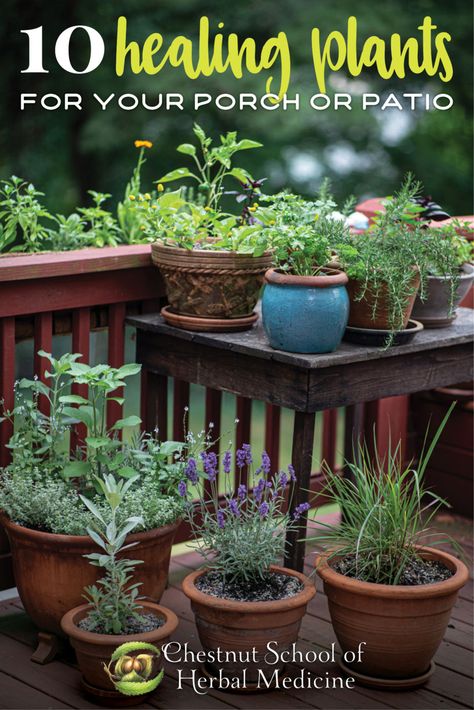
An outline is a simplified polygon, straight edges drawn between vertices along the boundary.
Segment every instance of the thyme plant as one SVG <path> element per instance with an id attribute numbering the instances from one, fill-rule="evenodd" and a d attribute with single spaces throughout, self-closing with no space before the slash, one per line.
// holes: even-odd
<path id="1" fill-rule="evenodd" d="M 453 542 L 449 537 L 443 536 L 431 529 L 435 515 L 446 502 L 428 489 L 423 478 L 431 456 L 455 404 L 453 403 L 435 433 L 427 449 L 425 445 L 417 463 L 412 462 L 406 466 L 401 462 L 400 444 L 383 460 L 376 454 L 375 459 L 370 456 L 366 446 L 359 445 L 357 463 L 347 462 L 350 476 L 343 477 L 327 469 L 327 492 L 343 512 L 342 520 L 336 524 L 330 524 L 319 521 L 320 528 L 314 536 L 307 539 L 320 543 L 330 551 L 329 559 L 344 557 L 350 575 L 360 580 L 373 583 L 397 585 L 407 566 L 419 556 L 418 548 L 420 544 L 438 545 L 448 541 Z"/>

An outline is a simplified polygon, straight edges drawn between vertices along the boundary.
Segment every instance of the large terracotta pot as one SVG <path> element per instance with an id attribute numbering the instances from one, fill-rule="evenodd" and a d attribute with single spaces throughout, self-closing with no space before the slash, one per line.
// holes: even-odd
<path id="1" fill-rule="evenodd" d="M 273 571 L 299 578 L 303 585 L 303 589 L 293 597 L 276 601 L 242 602 L 214 597 L 198 590 L 195 585 L 196 580 L 209 570 L 194 571 L 183 580 L 183 591 L 190 600 L 202 646 L 206 652 L 222 650 L 222 651 L 249 652 L 256 648 L 257 663 L 240 663 L 239 660 L 207 665 L 209 672 L 218 676 L 220 668 L 225 678 L 243 678 L 243 668 L 247 667 L 247 675 L 245 679 L 247 686 L 257 683 L 259 669 L 269 677 L 274 671 L 283 669 L 284 663 L 269 664 L 265 660 L 268 642 L 277 642 L 277 652 L 281 653 L 297 641 L 300 626 L 308 603 L 316 592 L 314 585 L 307 577 L 300 573 L 290 569 L 273 566 Z"/>
<path id="2" fill-rule="evenodd" d="M 387 288 L 383 285 L 380 287 L 377 295 L 368 288 L 365 292 L 364 297 L 358 301 L 358 296 L 361 292 L 363 287 L 362 283 L 354 279 L 350 279 L 347 288 L 349 294 L 350 304 L 350 308 L 348 325 L 351 327 L 370 329 L 390 330 L 389 305 Z M 414 270 L 412 281 L 413 292 L 407 301 L 403 316 L 403 328 L 406 328 L 407 324 L 412 312 L 417 292 L 420 285 L 420 277 L 418 272 Z"/>
<path id="3" fill-rule="evenodd" d="M 316 563 L 318 575 L 324 580 L 324 590 L 328 598 L 332 624 L 342 651 L 357 651 L 361 641 L 366 643 L 361 663 L 346 664 L 356 672 L 373 678 L 394 679 L 407 679 L 419 677 L 425 674 L 444 636 L 458 592 L 468 580 L 469 573 L 465 564 L 448 553 L 426 547 L 419 550 L 425 559 L 439 560 L 455 573 L 451 578 L 438 583 L 415 586 L 389 585 L 363 582 L 343 575 L 331 568 L 334 558 L 328 562 L 327 556 L 318 557 Z"/>
<path id="4" fill-rule="evenodd" d="M 109 664 L 112 654 L 120 645 L 130 642 L 151 643 L 159 649 L 167 642 L 178 626 L 178 619 L 174 612 L 162 606 L 149 602 L 143 602 L 142 606 L 144 613 L 153 613 L 158 617 L 164 619 L 164 624 L 155 630 L 139 634 L 121 635 L 108 635 L 85 631 L 79 628 L 78 624 L 86 615 L 90 608 L 87 604 L 80 605 L 69 611 L 64 615 L 61 621 L 62 630 L 68 637 L 76 653 L 77 660 L 87 692 L 94 694 L 97 690 L 97 695 L 110 699 L 114 696 L 120 698 L 121 694 L 115 690 L 113 683 L 105 671 L 103 666 Z M 138 696 L 130 704 L 143 703 L 143 696 Z M 161 656 L 158 665 L 154 672 L 159 672 L 162 661 Z"/>
<path id="5" fill-rule="evenodd" d="M 251 315 L 256 305 L 264 279 L 264 274 L 272 266 L 272 255 L 269 251 L 258 257 L 247 254 L 225 251 L 214 251 L 198 249 L 188 250 L 181 248 L 166 246 L 160 242 L 152 244 L 152 255 L 153 263 L 158 266 L 163 276 L 170 306 L 174 312 L 185 315 L 223 319 L 237 318 Z"/>
<path id="6" fill-rule="evenodd" d="M 17 588 L 25 609 L 34 622 L 41 630 L 59 634 L 61 630 L 60 622 L 64 613 L 83 602 L 83 588 L 94 583 L 103 574 L 100 569 L 92 565 L 83 556 L 97 551 L 97 545 L 87 536 L 62 535 L 42 532 L 24 527 L 11 522 L 5 515 L 0 515 L 0 522 L 5 526 L 12 550 L 14 574 Z M 180 521 L 171 525 L 128 536 L 127 543 L 137 542 L 133 549 L 134 559 L 143 560 L 143 564 L 137 565 L 136 582 L 142 582 L 140 593 L 154 601 L 159 601 L 166 586 L 172 545 Z"/>

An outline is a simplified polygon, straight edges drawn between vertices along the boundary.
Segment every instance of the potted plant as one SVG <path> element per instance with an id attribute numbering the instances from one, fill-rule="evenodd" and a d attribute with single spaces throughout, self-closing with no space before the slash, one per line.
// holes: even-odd
<path id="1" fill-rule="evenodd" d="M 158 602 L 166 586 L 172 542 L 182 517 L 182 501 L 176 493 L 176 486 L 182 474 L 182 465 L 174 459 L 185 445 L 175 442 L 159 442 L 156 435 L 142 435 L 124 443 L 118 436 L 124 428 L 137 425 L 140 420 L 135 414 L 107 425 L 106 414 L 108 402 L 116 396 L 116 390 L 125 386 L 125 378 L 139 372 L 140 366 L 133 364 L 114 369 L 107 365 L 90 366 L 77 362 L 79 355 L 65 355 L 57 359 L 46 353 L 39 353 L 49 361 L 48 385 L 36 379 L 20 381 L 17 385 L 16 408 L 5 415 L 15 420 L 15 431 L 9 443 L 13 461 L 2 473 L 0 488 L 1 521 L 7 532 L 12 550 L 15 579 L 25 609 L 39 628 L 55 634 L 60 633 L 60 620 L 64 613 L 80 602 L 80 589 L 95 582 L 96 572 L 83 556 L 93 551 L 93 542 L 85 533 L 91 522 L 91 511 L 84 503 L 86 497 L 101 511 L 106 504 L 101 486 L 96 483 L 106 473 L 112 473 L 122 479 L 133 479 L 133 485 L 125 491 L 118 517 L 141 516 L 141 522 L 126 541 L 136 544 L 136 550 L 143 562 L 137 575 L 144 594 Z M 78 451 L 69 453 L 69 434 L 77 422 L 86 428 L 86 435 Z M 87 398 L 69 393 L 73 383 L 89 386 Z M 42 399 L 48 403 L 49 413 L 43 414 Z"/>
<path id="2" fill-rule="evenodd" d="M 283 555 L 285 544 L 285 526 L 296 526 L 298 517 L 308 509 L 307 503 L 297 507 L 292 518 L 284 510 L 287 485 L 294 473 L 290 466 L 289 472 L 271 476 L 271 463 L 266 452 L 256 473 L 259 477 L 252 491 L 242 482 L 235 489 L 231 481 L 231 452 L 225 452 L 221 460 L 226 492 L 224 498 L 219 500 L 217 485 L 219 458 L 210 450 L 201 453 L 203 469 L 199 474 L 196 458 L 190 457 L 187 462 L 185 479 L 180 482 L 180 494 L 188 498 L 188 486 L 197 487 L 197 498 L 187 506 L 187 516 L 197 548 L 206 561 L 206 568 L 191 573 L 183 580 L 183 591 L 190 600 L 202 646 L 209 655 L 217 653 L 219 649 L 254 654 L 251 661 L 231 657 L 206 664 L 207 672 L 214 676 L 226 677 L 238 689 L 252 688 L 258 685 L 259 671 L 270 671 L 266 658 L 269 638 L 276 643 L 278 652 L 282 652 L 296 642 L 300 625 L 308 603 L 315 593 L 314 585 L 304 574 L 275 565 Z M 250 445 L 245 444 L 236 453 L 236 465 L 240 473 L 253 462 Z M 271 671 L 281 670 L 283 663 L 271 664 Z"/>
<path id="3" fill-rule="evenodd" d="M 328 472 L 328 489 L 344 514 L 338 525 L 324 524 L 315 539 L 327 547 L 327 551 L 317 557 L 317 574 L 322 578 L 334 629 L 345 658 L 342 667 L 362 683 L 382 687 L 400 688 L 417 686 L 425 682 L 434 670 L 432 659 L 444 635 L 457 594 L 469 578 L 468 568 L 461 560 L 433 546 L 447 541 L 445 536 L 430 530 L 434 516 L 444 501 L 427 490 L 423 480 L 425 469 L 451 411 L 451 407 L 426 451 L 421 453 L 417 466 L 401 464 L 400 446 L 384 460 L 372 460 L 364 446 L 359 451 L 357 463 L 348 464 L 350 475 L 344 478 Z M 361 663 L 355 661 L 354 654 L 362 645 L 363 651 Z"/>
<path id="4" fill-rule="evenodd" d="M 243 168 L 232 167 L 232 158 L 239 151 L 260 147 L 259 143 L 246 139 L 238 140 L 235 131 L 221 137 L 221 144 L 213 147 L 211 139 L 195 124 L 194 132 L 199 144 L 198 148 L 191 144 L 180 145 L 177 150 L 191 158 L 196 166 L 195 172 L 183 167 L 165 174 L 158 183 L 159 196 L 155 199 L 149 195 L 129 195 L 142 216 L 144 232 L 156 240 L 152 245 L 152 259 L 163 275 L 169 304 L 163 312 L 164 317 L 175 325 L 200 330 L 243 329 L 252 325 L 256 319 L 254 310 L 261 288 L 265 271 L 271 266 L 272 256 L 265 241 L 262 227 L 249 217 L 247 211 L 239 217 L 222 211 L 220 204 L 224 190 L 223 183 L 226 177 L 232 177 L 244 184 L 252 179 Z M 166 193 L 162 184 L 188 178 L 195 181 L 197 194 L 182 189 Z"/>
<path id="5" fill-rule="evenodd" d="M 118 481 L 110 474 L 98 480 L 109 510 L 101 511 L 86 497 L 81 498 L 92 516 L 93 526 L 87 529 L 90 539 L 100 551 L 85 555 L 90 564 L 102 570 L 103 575 L 96 584 L 83 589 L 87 602 L 68 611 L 61 620 L 61 626 L 73 646 L 82 675 L 82 685 L 86 692 L 99 700 L 120 702 L 125 694 L 129 699 L 127 705 L 143 702 L 143 696 L 151 693 L 157 688 L 163 677 L 159 647 L 170 639 L 178 624 L 178 619 L 172 611 L 155 603 L 143 600 L 139 595 L 140 583 L 134 582 L 136 565 L 142 564 L 140 560 L 130 560 L 123 554 L 138 543 L 126 543 L 127 537 L 142 520 L 138 517 L 129 517 L 121 523 L 118 513 L 125 494 L 132 486 L 134 479 Z"/>
<path id="6" fill-rule="evenodd" d="M 333 245 L 337 244 L 348 230 L 343 213 L 335 212 L 336 204 L 329 195 L 327 182 L 325 182 L 316 202 L 310 202 L 291 194 L 283 193 L 263 200 L 265 206 L 257 210 L 256 216 L 265 226 L 274 249 L 275 257 L 278 268 L 267 271 L 265 275 L 265 286 L 262 299 L 262 316 L 264 329 L 272 347 L 290 352 L 317 353 L 331 352 L 339 346 L 345 330 L 349 314 L 349 301 L 346 289 L 348 278 L 344 272 L 330 267 Z"/>
<path id="7" fill-rule="evenodd" d="M 456 317 L 456 308 L 471 288 L 474 280 L 473 253 L 473 247 L 472 242 L 459 235 L 459 223 L 453 222 L 446 226 L 428 227 L 425 233 L 429 238 L 430 246 L 435 242 L 436 252 L 436 257 L 427 277 L 426 294 L 424 301 L 418 296 L 415 302 L 412 316 L 429 328 L 446 326 L 452 323 Z"/>

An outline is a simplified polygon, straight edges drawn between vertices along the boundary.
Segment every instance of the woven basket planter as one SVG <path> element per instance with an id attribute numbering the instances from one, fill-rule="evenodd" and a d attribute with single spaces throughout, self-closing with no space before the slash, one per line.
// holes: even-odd
<path id="1" fill-rule="evenodd" d="M 190 250 L 168 246 L 156 241 L 152 246 L 152 260 L 162 273 L 170 307 L 177 314 L 217 319 L 226 319 L 241 318 L 252 314 L 257 302 L 264 279 L 264 274 L 272 266 L 272 255 L 269 251 L 258 257 L 247 254 L 226 251 Z"/>

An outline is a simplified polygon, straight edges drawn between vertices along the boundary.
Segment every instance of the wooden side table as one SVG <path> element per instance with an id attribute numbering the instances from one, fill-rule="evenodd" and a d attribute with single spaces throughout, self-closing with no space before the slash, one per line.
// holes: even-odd
<path id="1" fill-rule="evenodd" d="M 458 317 L 449 328 L 422 331 L 410 344 L 385 350 L 343 343 L 335 353 L 324 355 L 300 355 L 274 350 L 269 346 L 260 323 L 249 331 L 238 333 L 196 333 L 167 326 L 157 313 L 128 318 L 128 323 L 137 328 L 137 359 L 147 371 L 292 409 L 295 413 L 292 452 L 292 462 L 297 475 L 292 497 L 292 508 L 308 500 L 316 411 L 345 406 L 348 413 L 346 424 L 350 436 L 345 439 L 353 442 L 353 437 L 363 435 L 362 403 L 382 398 L 441 387 L 472 378 L 473 372 L 472 350 L 474 315 L 470 309 L 459 309 Z M 304 531 L 288 532 L 288 552 L 285 564 L 290 568 L 302 570 L 305 550 Z M 152 385 L 146 393 L 151 402 L 148 410 L 153 411 L 157 394 Z M 351 452 L 352 446 L 346 446 L 346 455 Z M 148 427 L 153 428 L 154 422 L 149 421 Z"/>

